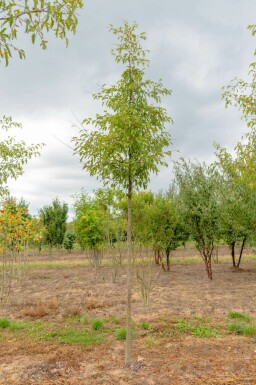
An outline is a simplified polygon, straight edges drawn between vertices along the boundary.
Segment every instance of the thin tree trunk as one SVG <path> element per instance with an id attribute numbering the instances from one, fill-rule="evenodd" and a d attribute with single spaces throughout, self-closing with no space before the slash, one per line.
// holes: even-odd
<path id="1" fill-rule="evenodd" d="M 242 256 L 246 241 L 246 237 L 244 237 L 243 240 L 242 245 L 241 247 L 238 261 L 236 265 L 237 269 L 240 265 Z"/>
<path id="2" fill-rule="evenodd" d="M 131 342 L 132 338 L 131 317 L 131 307 L 132 285 L 132 239 L 131 235 L 132 223 L 131 202 L 132 196 L 132 183 L 129 179 L 127 198 L 128 196 L 128 212 L 127 235 L 127 246 L 128 250 L 127 261 L 127 308 L 126 331 L 126 336 L 125 359 L 125 365 L 130 367 L 131 361 Z"/>
<path id="3" fill-rule="evenodd" d="M 231 245 L 231 252 L 233 267 L 236 267 L 235 254 L 235 242 L 232 242 Z"/>

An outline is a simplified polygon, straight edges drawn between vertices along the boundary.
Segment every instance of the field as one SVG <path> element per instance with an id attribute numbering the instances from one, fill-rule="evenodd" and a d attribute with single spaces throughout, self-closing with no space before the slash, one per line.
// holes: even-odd
<path id="1" fill-rule="evenodd" d="M 256 282 L 256 260 L 252 257 L 245 258 L 240 269 L 232 269 L 230 257 L 219 256 L 219 263 L 213 263 L 213 282 L 206 277 L 204 266 L 194 250 L 178 250 L 173 258 L 170 272 L 165 272 L 158 266 L 153 267 L 154 286 L 151 296 L 150 306 L 145 306 L 135 283 L 133 298 L 133 330 L 132 363 L 131 368 L 124 367 L 124 346 L 126 274 L 125 267 L 120 268 L 115 284 L 111 278 L 112 268 L 106 263 L 97 271 L 89 264 L 84 255 L 75 253 L 52 256 L 43 255 L 26 268 L 25 277 L 20 286 L 13 290 L 9 303 L 0 309 L 0 385 L 62 385 L 204 385 L 256 385 L 256 321 L 255 304 Z"/>

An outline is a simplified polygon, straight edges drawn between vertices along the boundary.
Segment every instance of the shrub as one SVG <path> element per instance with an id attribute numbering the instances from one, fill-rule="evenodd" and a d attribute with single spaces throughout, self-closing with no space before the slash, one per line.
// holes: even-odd
<path id="1" fill-rule="evenodd" d="M 103 328 L 103 324 L 104 324 L 103 320 L 99 319 L 96 319 L 92 321 L 92 326 L 93 330 L 99 330 Z"/>
<path id="2" fill-rule="evenodd" d="M 119 340 L 125 340 L 126 338 L 126 329 L 122 328 L 124 329 L 118 329 L 115 334 L 116 339 Z"/>

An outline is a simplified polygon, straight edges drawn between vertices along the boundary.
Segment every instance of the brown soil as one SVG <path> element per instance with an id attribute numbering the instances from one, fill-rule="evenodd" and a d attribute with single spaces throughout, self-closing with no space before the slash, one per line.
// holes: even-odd
<path id="1" fill-rule="evenodd" d="M 154 266 L 155 286 L 152 293 L 150 307 L 145 307 L 138 292 L 134 289 L 133 300 L 133 318 L 136 331 L 132 349 L 132 364 L 130 368 L 124 367 L 124 342 L 116 340 L 114 335 L 107 337 L 103 343 L 86 348 L 77 344 L 60 344 L 36 340 L 31 337 L 19 338 L 21 334 L 0 329 L 0 385 L 7 385 L 120 385 L 256 385 L 256 348 L 255 339 L 227 333 L 228 312 L 233 311 L 250 314 L 255 322 L 256 262 L 247 262 L 242 264 L 242 269 L 232 269 L 231 264 L 221 263 L 213 265 L 213 282 L 207 278 L 203 264 L 173 264 L 169 273 L 162 271 L 160 267 Z M 0 309 L 0 317 L 22 321 L 40 320 L 51 325 L 56 322 L 61 328 L 70 317 L 86 315 L 90 321 L 96 318 L 118 317 L 123 325 L 126 307 L 125 303 L 126 281 L 125 270 L 119 271 L 116 284 L 111 282 L 111 268 L 104 266 L 97 272 L 90 266 L 75 267 L 71 266 L 58 268 L 34 268 L 28 270 L 26 278 L 19 288 L 14 289 L 8 304 Z M 211 338 L 198 338 L 189 333 L 169 333 L 177 319 L 193 320 L 198 319 L 207 320 L 209 326 L 220 330 L 220 336 Z M 74 261 L 85 257 L 77 254 L 66 254 L 50 258 Z M 152 326 L 154 331 L 140 330 L 139 325 L 141 321 L 146 321 Z M 50 260 L 49 256 L 42 256 L 41 260 Z"/>

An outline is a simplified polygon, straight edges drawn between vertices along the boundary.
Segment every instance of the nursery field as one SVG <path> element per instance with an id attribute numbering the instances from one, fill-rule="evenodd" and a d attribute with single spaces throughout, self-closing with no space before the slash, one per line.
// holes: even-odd
<path id="1" fill-rule="evenodd" d="M 8 303 L 0 309 L 0 385 L 9 385 L 147 385 L 256 385 L 256 319 L 255 304 L 256 282 L 256 258 L 246 255 L 240 269 L 231 268 L 231 259 L 224 249 L 225 256 L 219 256 L 219 262 L 213 264 L 213 281 L 208 279 L 202 262 L 194 250 L 180 250 L 173 254 L 170 272 L 164 272 L 160 266 L 153 265 L 153 286 L 149 306 L 144 306 L 135 278 L 133 296 L 133 328 L 132 365 L 127 369 L 124 364 L 124 348 L 126 301 L 126 266 L 120 267 L 113 283 L 113 269 L 106 260 L 97 271 L 89 263 L 83 254 L 75 253 L 52 256 L 43 255 L 34 262 L 28 263 L 25 272 L 25 278 L 19 286 L 15 287 Z"/>

